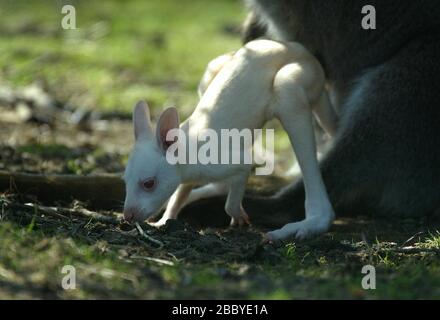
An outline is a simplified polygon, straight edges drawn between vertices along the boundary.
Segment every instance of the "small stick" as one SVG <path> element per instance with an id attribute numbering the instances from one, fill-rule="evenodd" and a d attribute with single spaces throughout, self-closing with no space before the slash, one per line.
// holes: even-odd
<path id="1" fill-rule="evenodd" d="M 150 257 L 135 255 L 131 256 L 130 257 L 130 258 L 135 259 L 141 259 L 158 263 L 159 264 L 171 266 L 174 266 L 174 263 L 170 261 L 167 260 Z"/>
<path id="2" fill-rule="evenodd" d="M 73 215 L 81 217 L 91 218 L 95 220 L 103 223 L 112 224 L 116 225 L 120 223 L 120 220 L 114 217 L 104 215 L 81 208 L 71 209 L 67 208 L 49 207 L 45 206 L 37 205 L 33 203 L 27 203 L 22 206 L 25 207 L 30 207 L 41 211 L 48 214 L 55 215 L 59 217 L 61 216 L 68 219 L 67 215 Z M 21 206 L 23 205 L 18 205 Z"/>
<path id="3" fill-rule="evenodd" d="M 403 247 L 395 249 L 390 250 L 393 251 L 400 253 L 424 253 L 422 252 L 431 253 L 435 253 L 439 254 L 440 253 L 440 249 L 434 248 L 420 248 L 409 246 L 405 247 Z"/>
<path id="4" fill-rule="evenodd" d="M 406 247 L 398 247 L 400 248 L 378 249 L 372 249 L 377 253 L 394 253 L 411 254 L 432 253 L 436 254 L 440 254 L 440 249 L 432 248 L 428 248 Z M 365 253 L 365 249 L 360 251 L 347 253 L 347 255 L 352 256 L 356 256 L 362 253 Z"/>
<path id="5" fill-rule="evenodd" d="M 155 249 L 159 250 L 162 249 L 164 247 L 164 243 L 147 235 L 139 224 L 137 221 L 135 224 L 137 229 L 141 235 L 149 241 L 159 246 Z"/>
<path id="6" fill-rule="evenodd" d="M 410 242 L 414 239 L 419 235 L 423 234 L 424 232 L 422 231 L 420 232 L 419 232 L 414 235 L 407 240 L 401 245 L 404 246 Z"/>

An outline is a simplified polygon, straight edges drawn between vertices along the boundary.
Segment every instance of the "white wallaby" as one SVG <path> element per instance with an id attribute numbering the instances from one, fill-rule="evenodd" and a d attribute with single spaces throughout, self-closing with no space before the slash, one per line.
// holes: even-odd
<path id="1" fill-rule="evenodd" d="M 329 229 L 334 218 L 334 213 L 319 170 L 312 118 L 314 114 L 325 131 L 331 135 L 336 132 L 337 118 L 325 89 L 325 75 L 318 61 L 299 43 L 283 43 L 267 40 L 257 40 L 247 44 L 237 52 L 221 56 L 210 63 L 199 86 L 200 101 L 191 116 L 180 126 L 188 140 L 194 139 L 201 130 L 209 128 L 219 134 L 222 129 L 252 129 L 262 128 L 266 122 L 274 117 L 279 119 L 288 134 L 302 172 L 306 194 L 305 206 L 306 210 L 305 220 L 287 225 L 280 229 L 267 233 L 266 237 L 270 242 L 292 236 L 302 239 L 325 232 Z M 134 109 L 133 118 L 136 142 L 125 172 L 126 192 L 124 215 L 128 221 L 143 221 L 157 214 L 168 201 L 164 215 L 155 225 L 162 225 L 169 219 L 175 219 L 183 206 L 198 199 L 227 194 L 225 210 L 231 218 L 231 225 L 241 225 L 250 221 L 242 206 L 245 188 L 252 166 L 247 164 L 232 165 L 216 164 L 170 164 L 165 156 L 170 144 L 166 137 L 168 132 L 179 127 L 179 119 L 176 108 L 165 109 L 159 120 L 154 135 L 147 105 L 140 101 Z M 194 185 L 205 185 L 193 190 Z"/>

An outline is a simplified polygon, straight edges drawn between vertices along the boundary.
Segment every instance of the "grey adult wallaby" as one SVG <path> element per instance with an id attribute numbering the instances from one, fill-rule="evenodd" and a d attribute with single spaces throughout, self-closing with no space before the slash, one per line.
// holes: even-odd
<path id="1" fill-rule="evenodd" d="M 406 0 L 325 0 L 248 0 L 248 4 L 251 11 L 244 34 L 246 41 L 262 36 L 288 41 L 297 41 L 303 44 L 316 55 L 323 66 L 333 93 L 335 106 L 340 114 L 340 126 L 332 148 L 321 162 L 321 171 L 336 214 L 367 212 L 413 216 L 440 213 L 440 67 L 440 2 L 429 0 L 410 1 Z M 266 201 L 250 202 L 261 211 L 261 205 L 280 214 L 281 224 L 294 217 L 299 219 L 304 211 L 304 191 L 302 181 L 291 185 Z M 376 29 L 366 30 L 362 27 L 362 8 L 367 5 L 375 6 L 377 16 Z"/>
<path id="2" fill-rule="evenodd" d="M 323 66 L 333 95 L 333 102 L 340 116 L 340 123 L 332 147 L 321 162 L 320 167 L 329 196 L 337 215 L 367 213 L 403 216 L 419 216 L 440 212 L 440 2 L 431 0 L 321 0 L 247 0 L 250 13 L 245 25 L 244 42 L 261 37 L 285 41 L 297 41 L 306 46 L 318 59 Z M 262 198 L 245 198 L 244 206 L 254 224 L 272 227 L 302 219 L 304 215 L 304 187 L 301 180 L 287 187 L 274 196 Z M 365 30 L 362 26 L 362 8 L 367 5 L 375 6 L 377 16 L 376 29 Z M 212 207 L 213 201 L 202 204 Z"/>

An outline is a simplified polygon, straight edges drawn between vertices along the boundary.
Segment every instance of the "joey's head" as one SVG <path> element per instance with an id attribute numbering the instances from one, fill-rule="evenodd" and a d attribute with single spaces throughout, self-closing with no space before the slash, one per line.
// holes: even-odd
<path id="1" fill-rule="evenodd" d="M 135 144 L 127 165 L 124 175 L 124 179 L 126 187 L 126 196 L 124 206 L 124 218 L 128 221 L 143 221 L 156 214 L 164 205 L 176 189 L 180 183 L 180 177 L 177 166 L 169 163 L 166 158 L 166 151 L 170 144 L 166 140 L 166 136 L 169 130 L 178 128 L 179 124 L 179 118 L 176 108 L 169 108 L 162 113 L 157 124 L 156 130 L 154 132 L 151 123 L 149 109 L 146 103 L 142 101 L 136 104 L 133 113 L 133 120 L 135 140 Z"/>

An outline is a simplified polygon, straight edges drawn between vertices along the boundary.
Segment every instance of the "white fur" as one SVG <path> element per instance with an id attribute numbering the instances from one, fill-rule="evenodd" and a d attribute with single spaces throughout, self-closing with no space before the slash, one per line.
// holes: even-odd
<path id="1" fill-rule="evenodd" d="M 336 132 L 337 120 L 326 91 L 324 73 L 319 63 L 304 47 L 297 43 L 284 44 L 267 40 L 257 40 L 250 43 L 235 53 L 221 56 L 210 63 L 199 87 L 200 101 L 193 113 L 181 126 L 189 140 L 196 139 L 197 133 L 206 128 L 214 129 L 219 134 L 221 129 L 261 129 L 266 122 L 274 117 L 279 119 L 289 136 L 302 171 L 306 194 L 306 219 L 300 222 L 289 224 L 280 229 L 267 233 L 268 240 L 278 240 L 292 236 L 301 239 L 328 231 L 334 218 L 334 214 L 319 169 L 312 120 L 314 113 L 323 128 L 332 135 Z M 182 207 L 186 204 L 199 199 L 218 195 L 227 194 L 225 210 L 231 217 L 231 223 L 239 225 L 250 222 L 241 205 L 246 183 L 251 170 L 251 165 L 189 165 L 179 164 L 172 166 L 165 163 L 163 152 L 159 146 L 162 138 L 154 139 L 149 121 L 141 121 L 135 118 L 141 112 L 136 108 L 134 119 L 135 128 L 145 126 L 143 138 L 137 140 L 126 170 L 125 179 L 127 186 L 126 209 L 136 207 L 136 219 L 144 220 L 156 213 L 170 199 L 163 217 L 156 225 L 162 225 L 167 219 L 175 219 Z M 147 193 L 140 188 L 138 181 L 151 176 L 157 176 L 157 190 Z M 198 189 L 192 190 L 194 185 L 202 183 L 213 183 Z M 171 128 L 173 120 L 165 119 L 157 125 L 163 127 L 166 121 Z"/>

